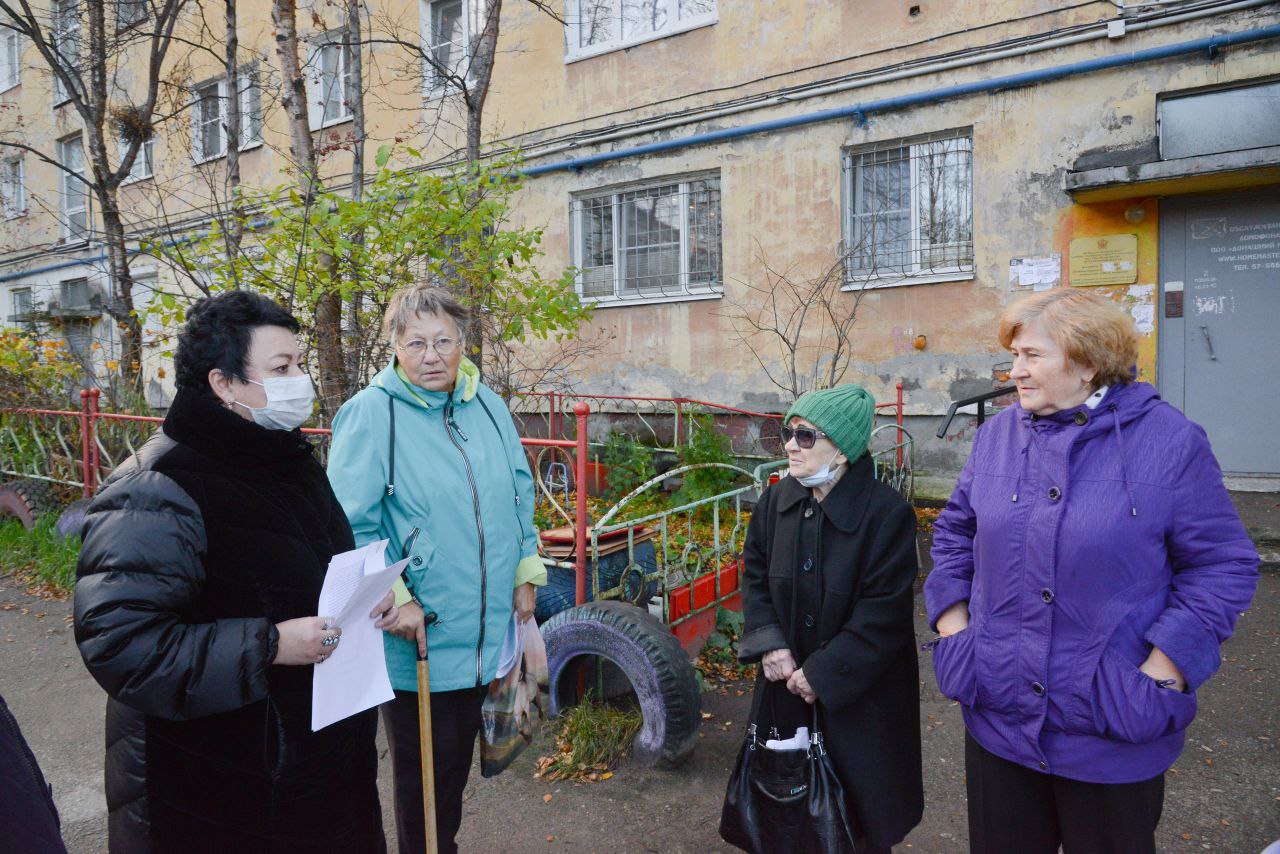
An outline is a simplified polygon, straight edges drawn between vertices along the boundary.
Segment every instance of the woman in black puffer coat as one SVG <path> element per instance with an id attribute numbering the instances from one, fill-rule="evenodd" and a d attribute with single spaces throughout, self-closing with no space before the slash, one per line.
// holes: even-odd
<path id="1" fill-rule="evenodd" d="M 116 472 L 88 509 L 75 598 L 75 636 L 88 669 L 108 693 L 106 777 L 111 851 L 312 851 L 377 852 L 385 850 L 376 784 L 376 712 L 372 710 L 311 732 L 312 669 L 329 656 L 340 633 L 314 614 L 330 556 L 354 548 L 351 530 L 309 445 L 297 428 L 310 413 L 314 393 L 299 364 L 296 320 L 273 302 L 248 292 L 233 292 L 199 302 L 190 312 L 176 351 L 178 393 L 161 430 Z M 383 622 L 396 617 L 389 598 L 379 607 Z"/>

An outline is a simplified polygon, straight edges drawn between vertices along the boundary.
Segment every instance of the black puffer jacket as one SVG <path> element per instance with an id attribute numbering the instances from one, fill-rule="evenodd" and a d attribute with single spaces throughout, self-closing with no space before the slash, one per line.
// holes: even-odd
<path id="1" fill-rule="evenodd" d="M 376 785 L 375 712 L 371 710 L 313 733 L 310 728 L 312 666 L 272 666 L 278 638 L 274 623 L 314 614 L 329 557 L 353 547 L 351 531 L 322 470 L 301 433 L 267 430 L 225 409 L 211 396 L 185 389 L 178 394 L 162 429 L 113 478 L 88 508 L 75 597 L 75 635 L 87 667 L 108 694 L 106 782 L 112 851 L 298 851 L 304 844 L 342 851 L 381 851 L 384 844 Z"/>

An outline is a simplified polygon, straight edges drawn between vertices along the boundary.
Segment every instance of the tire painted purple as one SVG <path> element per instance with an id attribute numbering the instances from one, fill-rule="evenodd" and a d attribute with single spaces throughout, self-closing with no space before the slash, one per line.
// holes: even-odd
<path id="1" fill-rule="evenodd" d="M 700 693 L 694 669 L 676 638 L 663 623 L 639 607 L 615 601 L 596 601 L 555 614 L 541 629 L 547 647 L 552 715 L 560 714 L 562 692 L 577 686 L 560 685 L 561 678 L 577 671 L 568 664 L 584 656 L 600 657 L 615 664 L 629 680 L 643 716 L 643 724 L 632 745 L 632 755 L 643 763 L 676 766 L 688 759 L 694 749 L 701 720 Z"/>

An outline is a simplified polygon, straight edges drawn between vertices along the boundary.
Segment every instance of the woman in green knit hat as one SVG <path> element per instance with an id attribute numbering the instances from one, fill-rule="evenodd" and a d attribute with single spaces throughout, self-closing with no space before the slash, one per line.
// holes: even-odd
<path id="1" fill-rule="evenodd" d="M 744 607 L 746 623 L 738 654 L 744 662 L 762 662 L 755 694 L 769 701 L 755 703 L 757 731 L 765 734 L 776 728 L 783 740 L 811 722 L 811 705 L 817 703 L 826 746 L 843 786 L 850 818 L 859 831 L 858 851 L 886 852 L 920 822 L 923 804 L 919 718 L 919 687 L 913 619 L 913 586 L 917 573 L 914 510 L 895 490 L 877 480 L 868 447 L 876 403 L 865 387 L 850 384 L 804 394 L 787 412 L 782 430 L 789 475 L 765 490 L 751 519 L 744 547 Z"/>

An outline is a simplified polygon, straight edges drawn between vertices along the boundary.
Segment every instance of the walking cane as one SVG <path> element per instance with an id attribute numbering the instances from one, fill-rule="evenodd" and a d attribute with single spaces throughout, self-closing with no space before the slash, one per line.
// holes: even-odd
<path id="1" fill-rule="evenodd" d="M 436 821 L 434 808 L 435 794 L 431 711 L 430 704 L 428 655 L 424 652 L 417 660 L 418 709 L 420 732 L 420 757 L 422 772 L 424 821 L 426 848 L 426 854 L 437 854 L 438 848 Z M 424 613 L 424 631 L 437 620 L 437 614 L 434 612 Z"/>

